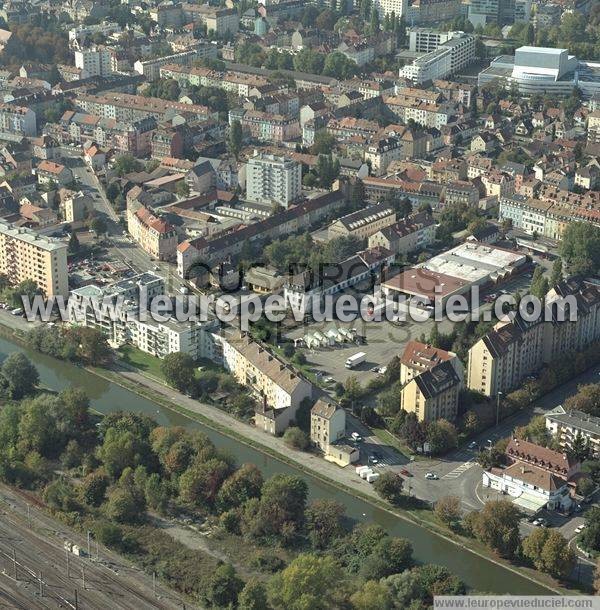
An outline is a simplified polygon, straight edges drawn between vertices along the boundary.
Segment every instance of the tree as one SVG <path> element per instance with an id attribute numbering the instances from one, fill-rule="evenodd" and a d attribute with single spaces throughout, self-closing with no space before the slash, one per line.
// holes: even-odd
<path id="1" fill-rule="evenodd" d="M 356 73 L 356 63 L 349 59 L 342 53 L 338 51 L 335 51 L 327 55 L 324 64 L 323 71 L 322 73 L 327 76 L 331 76 L 341 80 L 350 78 Z"/>
<path id="2" fill-rule="evenodd" d="M 244 464 L 225 480 L 217 495 L 217 505 L 221 511 L 242 506 L 248 499 L 260 497 L 261 490 L 263 485 L 263 478 L 259 469 L 253 464 Z"/>
<path id="3" fill-rule="evenodd" d="M 314 142 L 311 148 L 311 153 L 315 155 L 326 155 L 331 153 L 335 148 L 337 143 L 336 138 L 325 129 L 321 129 L 316 132 L 314 138 Z"/>
<path id="4" fill-rule="evenodd" d="M 77 234 L 73 231 L 70 236 L 68 244 L 68 252 L 73 254 L 78 252 L 80 248 L 80 243 L 78 239 Z"/>
<path id="5" fill-rule="evenodd" d="M 596 488 L 596 485 L 591 477 L 580 477 L 577 482 L 577 493 L 584 497 L 590 496 Z"/>
<path id="6" fill-rule="evenodd" d="M 423 445 L 426 439 L 425 429 L 418 420 L 415 414 L 411 412 L 407 414 L 403 424 L 400 430 L 400 436 L 403 437 L 411 450 L 415 451 L 419 448 L 423 449 Z"/>
<path id="7" fill-rule="evenodd" d="M 306 526 L 313 547 L 318 550 L 324 550 L 330 547 L 333 541 L 337 538 L 341 537 L 344 532 L 342 522 L 344 514 L 344 506 L 333 500 L 324 500 L 318 499 L 311 503 L 306 510 Z"/>
<path id="8" fill-rule="evenodd" d="M 575 435 L 572 442 L 571 446 L 567 452 L 573 459 L 577 461 L 582 462 L 587 459 L 591 451 L 589 440 L 580 433 L 582 432 L 578 430 Z"/>
<path id="9" fill-rule="evenodd" d="M 119 523 L 133 523 L 139 521 L 145 508 L 145 503 L 140 497 L 127 487 L 117 486 L 110 492 L 104 509 L 106 516 L 110 519 Z"/>
<path id="10" fill-rule="evenodd" d="M 32 393 L 39 382 L 39 375 L 37 370 L 28 358 L 21 352 L 12 352 L 2 364 L 1 371 L 2 376 L 7 382 L 10 395 L 14 399 L 19 399 Z"/>
<path id="11" fill-rule="evenodd" d="M 520 540 L 519 529 L 520 511 L 512 502 L 504 500 L 488 501 L 482 510 L 477 513 L 471 513 L 471 527 L 475 537 L 487 546 L 504 557 L 510 558 L 514 556 L 518 548 Z"/>
<path id="12" fill-rule="evenodd" d="M 429 450 L 434 455 L 443 454 L 456 447 L 458 438 L 457 431 L 454 425 L 444 419 L 440 419 L 430 423 L 427 427 L 427 440 L 429 444 Z"/>
<path id="13" fill-rule="evenodd" d="M 380 475 L 380 477 L 373 483 L 375 491 L 382 497 L 393 504 L 398 504 L 402 496 L 403 480 L 399 475 L 391 472 L 385 472 Z"/>
<path id="14" fill-rule="evenodd" d="M 593 416 L 600 416 L 600 384 L 587 384 L 585 385 L 579 385 L 576 394 L 567 398 L 564 402 L 564 407 L 567 411 L 578 410 Z"/>
<path id="15" fill-rule="evenodd" d="M 230 473 L 230 466 L 222 460 L 216 458 L 212 458 L 204 462 L 196 462 L 181 475 L 179 479 L 179 490 L 181 498 L 188 503 L 197 506 L 205 506 L 212 507 L 216 500 L 218 490 Z"/>
<path id="16" fill-rule="evenodd" d="M 190 189 L 188 185 L 185 181 L 186 180 L 181 180 L 177 183 L 176 190 L 176 194 L 181 197 L 184 198 L 188 197 L 190 193 Z"/>
<path id="17" fill-rule="evenodd" d="M 95 471 L 86 476 L 81 483 L 80 492 L 82 500 L 89 506 L 98 507 L 104 502 L 106 492 L 110 482 L 106 474 L 101 471 Z"/>
<path id="18" fill-rule="evenodd" d="M 576 564 L 577 560 L 576 554 L 569 545 L 567 540 L 556 530 L 548 530 L 544 528 L 540 528 L 533 531 L 523 542 L 523 552 L 526 557 L 531 560 L 537 569 L 548 573 L 557 578 L 565 579 L 569 576 Z"/>
<path id="19" fill-rule="evenodd" d="M 292 561 L 282 572 L 275 574 L 267 585 L 268 599 L 274 610 L 328 610 L 337 606 L 341 593 L 339 585 L 342 578 L 341 568 L 331 556 L 320 557 L 312 554 L 301 554 Z"/>
<path id="20" fill-rule="evenodd" d="M 239 120 L 234 120 L 230 126 L 228 140 L 228 144 L 229 152 L 235 157 L 236 161 L 238 160 L 240 151 L 241 151 L 243 139 L 243 133 L 241 124 Z"/>
<path id="21" fill-rule="evenodd" d="M 106 222 L 103 217 L 95 216 L 92 220 L 90 224 L 90 229 L 98 236 L 106 234 L 107 230 L 107 226 Z"/>
<path id="22" fill-rule="evenodd" d="M 268 610 L 267 596 L 265 587 L 262 582 L 256 579 L 249 579 L 238 596 L 238 610 Z"/>
<path id="23" fill-rule="evenodd" d="M 308 447 L 309 443 L 309 439 L 307 435 L 304 431 L 297 427 L 292 426 L 287 428 L 283 436 L 283 439 L 286 445 L 295 449 L 304 450 Z"/>
<path id="24" fill-rule="evenodd" d="M 192 386 L 195 376 L 195 365 L 193 359 L 189 354 L 181 352 L 173 352 L 165 356 L 161 363 L 161 370 L 168 384 L 183 392 L 189 391 Z"/>
<path id="25" fill-rule="evenodd" d="M 363 561 L 359 571 L 360 575 L 366 580 L 377 580 L 396 573 L 402 572 L 412 566 L 413 562 L 412 555 L 412 546 L 408 540 L 402 538 L 385 536 L 372 548 L 372 552 Z"/>
<path id="26" fill-rule="evenodd" d="M 392 600 L 390 592 L 384 583 L 371 580 L 364 583 L 364 585 L 350 597 L 350 601 L 354 610 L 388 610 L 392 608 Z"/>
<path id="27" fill-rule="evenodd" d="M 585 274 L 594 271 L 600 267 L 600 228 L 588 223 L 582 223 L 577 222 L 569 224 L 565 230 L 560 246 L 559 251 L 562 258 L 566 263 L 570 273 L 577 274 Z"/>
<path id="28" fill-rule="evenodd" d="M 558 258 L 553 263 L 549 284 L 552 289 L 562 280 L 563 274 L 563 270 L 562 259 Z"/>
<path id="29" fill-rule="evenodd" d="M 323 69 L 325 56 L 309 48 L 304 48 L 294 56 L 294 69 L 301 72 L 316 74 L 321 74 Z"/>
<path id="30" fill-rule="evenodd" d="M 462 514 L 460 497 L 455 496 L 444 496 L 437 501 L 435 505 L 435 512 L 439 519 L 447 526 L 452 527 L 460 521 Z"/>
<path id="31" fill-rule="evenodd" d="M 207 584 L 204 593 L 204 597 L 206 601 L 211 607 L 218 608 L 232 608 L 237 605 L 238 597 L 243 588 L 244 584 L 242 580 L 237 576 L 235 570 L 231 564 L 222 564 L 213 571 L 209 576 Z"/>
<path id="32" fill-rule="evenodd" d="M 114 168 L 118 176 L 123 176 L 127 174 L 140 171 L 142 168 L 142 164 L 131 154 L 124 154 L 116 158 Z"/>

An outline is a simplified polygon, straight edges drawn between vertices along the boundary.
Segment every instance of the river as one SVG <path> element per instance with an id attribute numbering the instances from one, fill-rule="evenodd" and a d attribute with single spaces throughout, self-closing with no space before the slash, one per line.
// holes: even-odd
<path id="1" fill-rule="evenodd" d="M 460 548 L 423 528 L 398 518 L 358 498 L 330 486 L 282 462 L 210 429 L 180 414 L 167 409 L 130 391 L 96 376 L 81 368 L 23 348 L 4 337 L 0 337 L 0 361 L 13 351 L 24 351 L 39 370 L 41 385 L 57 390 L 72 386 L 84 388 L 94 409 L 102 413 L 108 413 L 118 410 L 137 412 L 152 416 L 160 425 L 175 425 L 201 429 L 219 447 L 231 453 L 239 463 L 250 462 L 258 465 L 266 476 L 281 472 L 299 474 L 307 481 L 311 499 L 320 498 L 337 500 L 345 506 L 347 515 L 357 521 L 378 523 L 391 534 L 409 539 L 413 545 L 415 558 L 420 562 L 440 564 L 447 567 L 461 578 L 472 588 L 482 592 L 520 594 L 549 594 L 547 589 L 505 568 Z"/>

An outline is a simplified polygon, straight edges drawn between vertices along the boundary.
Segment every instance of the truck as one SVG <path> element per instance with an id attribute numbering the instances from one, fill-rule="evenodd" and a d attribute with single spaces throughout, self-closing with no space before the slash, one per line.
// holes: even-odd
<path id="1" fill-rule="evenodd" d="M 366 480 L 369 475 L 373 474 L 373 470 L 370 468 L 364 469 L 366 470 L 361 471 L 360 476 L 361 478 Z"/>
<path id="2" fill-rule="evenodd" d="M 351 369 L 360 364 L 366 360 L 366 354 L 363 352 L 358 352 L 346 360 L 345 365 L 346 369 Z"/>
<path id="3" fill-rule="evenodd" d="M 368 483 L 372 483 L 376 481 L 380 476 L 380 474 L 375 472 L 371 472 L 373 473 L 368 474 L 366 478 L 366 479 Z"/>
<path id="4" fill-rule="evenodd" d="M 362 472 L 372 470 L 367 466 L 363 465 L 361 466 L 357 466 L 355 470 L 357 475 L 360 476 L 362 476 Z"/>

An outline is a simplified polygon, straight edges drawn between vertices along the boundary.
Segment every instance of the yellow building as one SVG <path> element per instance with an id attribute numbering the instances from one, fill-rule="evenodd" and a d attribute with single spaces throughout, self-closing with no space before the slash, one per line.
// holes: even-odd
<path id="1" fill-rule="evenodd" d="M 127 208 L 128 231 L 136 242 L 149 254 L 153 257 L 159 260 L 171 260 L 175 259 L 177 250 L 178 242 L 177 234 L 174 227 L 164 220 L 157 217 L 147 208 L 138 204 L 130 204 Z"/>
<path id="2" fill-rule="evenodd" d="M 558 321 L 555 314 L 547 321 L 543 316 L 537 321 L 527 323 L 518 315 L 511 322 L 500 322 L 470 349 L 467 373 L 467 388 L 493 397 L 500 392 L 506 393 L 519 387 L 528 376 L 542 368 L 544 364 L 551 363 L 566 355 L 583 349 L 600 338 L 600 287 L 584 280 L 569 279 L 559 283 L 546 295 L 546 307 L 561 298 L 575 306 L 577 311 L 576 320 L 570 322 L 567 315 L 564 322 Z"/>
<path id="3" fill-rule="evenodd" d="M 431 422 L 440 419 L 452 421 L 456 418 L 458 407 L 458 400 L 461 387 L 461 381 L 450 361 L 443 361 L 434 367 L 425 371 L 413 378 L 401 389 L 401 403 L 402 409 L 410 413 L 414 413 L 419 421 Z"/>
<path id="4" fill-rule="evenodd" d="M 0 272 L 8 277 L 11 284 L 15 285 L 25 280 L 34 280 L 46 297 L 60 295 L 68 297 L 67 252 L 67 244 L 59 240 L 42 236 L 27 228 L 18 228 L 0 219 Z"/>

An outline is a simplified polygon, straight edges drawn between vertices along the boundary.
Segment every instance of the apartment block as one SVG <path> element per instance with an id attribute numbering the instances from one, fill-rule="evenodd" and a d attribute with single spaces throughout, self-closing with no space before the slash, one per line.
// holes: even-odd
<path id="1" fill-rule="evenodd" d="M 301 176 L 302 172 L 301 164 L 290 159 L 273 155 L 261 154 L 253 157 L 248 161 L 246 172 L 246 188 L 248 201 L 263 204 L 276 204 L 287 209 L 289 204 L 299 199 L 302 194 Z"/>
<path id="2" fill-rule="evenodd" d="M 561 282 L 549 292 L 546 298 L 547 306 L 559 298 L 568 299 L 569 306 L 577 308 L 577 319 L 571 322 L 568 317 L 563 321 L 558 321 L 556 312 L 553 319 L 527 322 L 517 315 L 511 322 L 500 322 L 470 349 L 467 373 L 467 387 L 488 397 L 509 392 L 519 387 L 528 376 L 540 370 L 544 364 L 554 362 L 572 352 L 584 349 L 592 343 L 600 339 L 600 286 L 587 280 L 568 279 Z"/>
<path id="3" fill-rule="evenodd" d="M 212 32 L 220 36 L 227 34 L 237 34 L 239 27 L 239 16 L 236 8 L 224 8 L 212 6 L 205 4 L 200 5 L 184 3 L 182 6 L 186 22 L 201 23 L 205 25 L 207 32 Z"/>
<path id="4" fill-rule="evenodd" d="M 410 413 L 414 413 L 419 421 L 433 422 L 441 418 L 451 422 L 456 418 L 458 410 L 458 399 L 462 384 L 460 379 L 450 361 L 446 360 L 430 368 L 426 368 L 419 374 L 408 381 L 401 391 L 401 408 Z"/>
<path id="5" fill-rule="evenodd" d="M 396 254 L 408 254 L 425 248 L 435 241 L 436 224 L 430 214 L 424 213 L 418 213 L 410 216 L 391 225 L 381 229 L 369 237 L 368 244 L 370 248 L 379 246 L 387 249 Z"/>
<path id="6" fill-rule="evenodd" d="M 231 110 L 229 114 L 229 124 L 238 119 L 243 129 L 250 137 L 260 141 L 272 143 L 276 142 L 280 143 L 298 138 L 300 135 L 300 126 L 298 117 L 287 117 L 254 110 L 242 111 Z"/>
<path id="7" fill-rule="evenodd" d="M 298 372 L 264 347 L 247 336 L 237 337 L 227 337 L 216 337 L 222 347 L 222 364 L 242 385 L 246 386 L 258 401 L 260 405 L 255 417 L 256 426 L 273 435 L 282 433 L 294 418 L 301 402 L 312 397 L 313 385 Z"/>
<path id="8" fill-rule="evenodd" d="M 174 260 L 176 256 L 178 241 L 177 234 L 174 227 L 164 220 L 156 216 L 147 208 L 139 204 L 129 203 L 127 207 L 127 213 L 128 231 L 135 241 L 149 254 L 153 257 L 159 260 Z"/>
<path id="9" fill-rule="evenodd" d="M 37 132 L 37 122 L 35 112 L 29 108 L 6 103 L 0 105 L 0 132 L 15 134 L 26 136 L 35 136 Z"/>
<path id="10" fill-rule="evenodd" d="M 396 213 L 392 207 L 382 203 L 367 207 L 352 213 L 346 215 L 334 221 L 328 228 L 328 235 L 329 239 L 344 236 L 351 236 L 360 239 L 368 238 L 385 227 L 393 225 L 396 221 Z"/>
<path id="11" fill-rule="evenodd" d="M 190 49 L 185 51 L 161 57 L 144 60 L 140 60 L 136 61 L 133 67 L 136 72 L 142 75 L 149 81 L 157 80 L 160 76 L 160 70 L 163 66 L 170 65 L 190 66 L 193 61 L 198 58 L 198 53 L 196 49 Z M 216 46 L 215 49 L 215 58 L 216 56 Z"/>
<path id="12" fill-rule="evenodd" d="M 112 63 L 113 51 L 107 47 L 97 46 L 92 47 L 75 51 L 75 66 L 79 69 L 86 71 L 91 76 L 109 76 L 114 72 Z"/>
<path id="13" fill-rule="evenodd" d="M 577 410 L 571 410 L 567 411 L 564 407 L 559 406 L 545 414 L 546 428 L 558 442 L 563 450 L 568 451 L 572 448 L 574 442 L 577 437 L 581 437 L 584 441 L 588 443 L 592 454 L 597 457 L 600 453 L 600 418 Z"/>
<path id="14" fill-rule="evenodd" d="M 311 409 L 311 418 L 310 437 L 312 442 L 320 449 L 324 452 L 328 452 L 329 446 L 344 437 L 346 433 L 346 415 L 345 410 L 334 403 L 320 398 Z"/>
<path id="15" fill-rule="evenodd" d="M 0 219 L 0 272 L 8 277 L 11 284 L 15 285 L 25 280 L 34 280 L 46 297 L 61 295 L 66 298 L 68 294 L 67 256 L 67 244 L 62 241 L 42 236 L 30 229 L 24 228 L 18 228 Z"/>
<path id="16" fill-rule="evenodd" d="M 464 379 L 464 368 L 459 358 L 455 353 L 437 348 L 431 345 L 412 340 L 406 346 L 401 357 L 400 382 L 403 385 L 424 372 L 432 369 L 442 362 L 450 362 L 462 383 Z"/>

